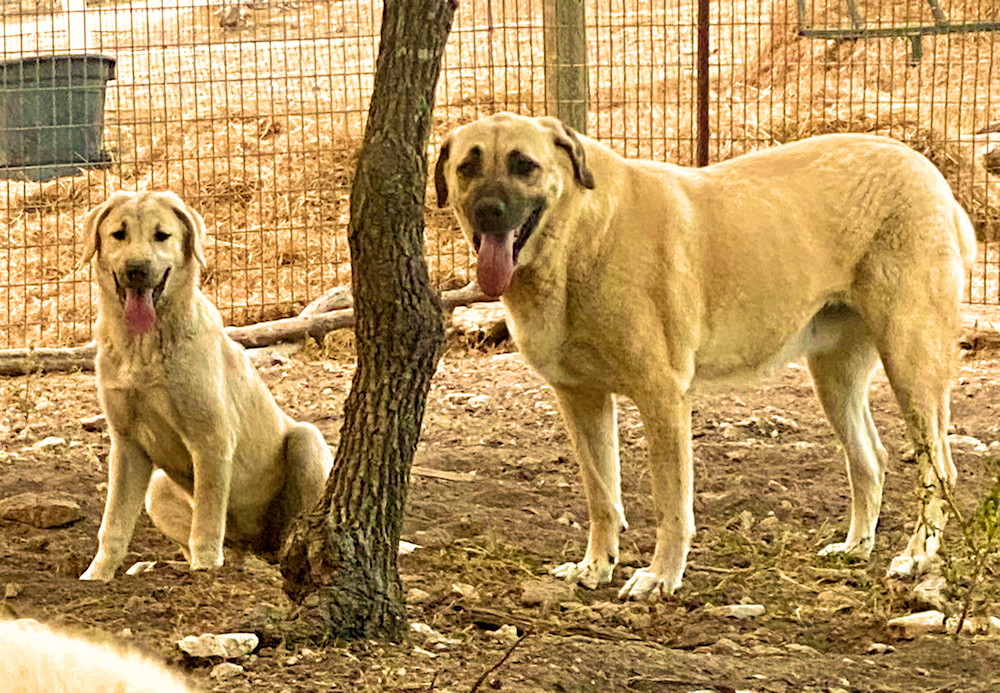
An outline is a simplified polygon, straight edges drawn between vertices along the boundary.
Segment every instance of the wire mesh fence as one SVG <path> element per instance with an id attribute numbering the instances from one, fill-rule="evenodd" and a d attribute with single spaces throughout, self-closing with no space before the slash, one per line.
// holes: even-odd
<path id="1" fill-rule="evenodd" d="M 171 189 L 205 216 L 209 231 L 203 288 L 231 325 L 295 315 L 315 296 L 351 281 L 346 233 L 352 159 L 361 141 L 378 48 L 381 3 L 364 0 L 272 0 L 220 5 L 206 0 L 140 0 L 128 2 L 69 0 L 0 0 L 4 25 L 0 102 L 0 348 L 75 345 L 89 340 L 97 303 L 88 267 L 77 267 L 83 247 L 80 224 L 85 212 L 115 190 Z M 433 147 L 451 127 L 502 109 L 539 116 L 574 101 L 587 132 L 626 155 L 696 164 L 699 122 L 707 122 L 704 154 L 710 162 L 820 133 L 847 131 L 879 133 L 905 141 L 939 165 L 975 223 L 981 241 L 967 301 L 1000 304 L 997 153 L 1000 141 L 1000 7 L 995 0 L 740 0 L 706 3 L 699 93 L 698 0 L 573 0 L 567 13 L 553 0 L 468 0 L 461 3 L 447 51 L 438 93 Z M 109 56 L 114 70 L 107 78 L 86 72 L 91 91 L 104 89 L 96 137 L 86 137 L 69 161 L 27 161 L 35 140 L 53 136 L 60 118 L 78 119 L 80 78 L 48 68 L 56 83 L 41 85 L 25 75 L 24 63 L 68 55 Z M 438 210 L 428 194 L 426 251 L 432 277 L 442 289 L 456 288 L 470 280 L 472 261 L 449 211 Z M 31 88 L 45 91 L 43 114 L 12 106 Z M 583 88 L 567 96 L 557 71 L 566 67 L 583 75 Z M 582 53 L 564 54 L 558 37 L 580 30 Z"/>

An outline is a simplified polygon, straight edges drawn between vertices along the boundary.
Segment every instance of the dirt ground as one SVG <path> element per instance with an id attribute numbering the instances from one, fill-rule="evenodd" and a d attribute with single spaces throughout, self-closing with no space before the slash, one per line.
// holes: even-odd
<path id="1" fill-rule="evenodd" d="M 186 671 L 201 690 L 305 693 L 316 691 L 637 691 L 996 692 L 1000 686 L 1000 641 L 996 635 L 927 635 L 905 640 L 885 626 L 888 619 L 927 608 L 913 594 L 912 585 L 883 578 L 890 560 L 905 544 L 916 513 L 916 465 L 905 461 L 903 425 L 883 375 L 872 386 L 874 417 L 891 456 L 876 550 L 867 564 L 817 558 L 816 550 L 846 534 L 849 491 L 841 451 L 827 427 L 802 364 L 755 384 L 697 396 L 694 415 L 697 533 L 683 587 L 660 604 L 620 603 L 615 595 L 629 574 L 651 558 L 653 535 L 643 432 L 637 411 L 626 399 L 619 406 L 625 504 L 630 526 L 612 585 L 595 591 L 568 587 L 546 574 L 553 566 L 582 557 L 586 542 L 586 505 L 571 451 L 551 393 L 517 355 L 502 347 L 481 351 L 452 343 L 434 380 L 417 457 L 403 538 L 421 547 L 399 559 L 413 632 L 404 643 L 354 642 L 302 643 L 294 638 L 294 609 L 284 596 L 277 568 L 231 551 L 220 571 L 194 574 L 181 567 L 160 564 L 152 572 L 102 585 L 77 581 L 93 554 L 105 495 L 107 432 L 84 430 L 82 420 L 100 413 L 92 374 L 34 376 L 0 380 L 0 499 L 28 491 L 65 494 L 81 506 L 84 518 L 60 529 L 40 529 L 14 521 L 0 522 L 0 584 L 6 588 L 0 611 L 126 640 Z M 963 358 L 953 401 L 955 434 L 974 437 L 988 448 L 963 440 L 952 445 L 960 476 L 957 495 L 964 516 L 972 518 L 997 474 L 1000 364 L 996 350 Z M 261 369 L 280 403 L 296 418 L 313 421 L 335 445 L 354 359 L 343 349 Z M 173 644 L 182 637 L 207 632 L 255 632 L 262 642 L 231 679 L 211 675 L 216 661 L 186 659 Z M 958 523 L 951 523 L 946 544 L 952 599 L 966 594 L 971 568 Z M 176 560 L 180 554 L 142 517 L 127 560 Z M 972 616 L 999 616 L 997 547 L 993 545 L 972 603 Z M 764 615 L 741 620 L 713 613 L 713 607 L 741 603 L 763 604 Z M 884 653 L 869 652 L 874 642 L 892 646 Z M 37 445 L 51 435 L 66 442 Z"/>

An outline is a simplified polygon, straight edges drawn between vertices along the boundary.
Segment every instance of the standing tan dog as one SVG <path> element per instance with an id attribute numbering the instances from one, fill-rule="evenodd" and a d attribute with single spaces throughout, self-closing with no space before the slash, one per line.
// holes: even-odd
<path id="1" fill-rule="evenodd" d="M 656 521 L 656 548 L 650 567 L 638 570 L 619 592 L 622 599 L 670 594 L 680 585 L 694 528 L 690 396 L 697 384 L 745 377 L 806 355 L 818 397 L 846 451 L 853 504 L 847 538 L 820 551 L 867 557 L 872 549 L 887 458 L 872 422 L 866 392 L 881 359 L 905 418 L 918 458 L 923 493 L 916 530 L 905 551 L 891 562 L 890 574 L 911 575 L 935 555 L 948 512 L 944 495 L 957 478 L 947 442 L 950 386 L 964 280 L 975 249 L 972 226 L 942 176 L 924 157 L 889 139 L 855 135 L 823 136 L 744 156 L 699 170 L 625 158 L 552 120 L 498 114 L 459 128 L 444 141 L 434 174 L 439 206 L 451 200 L 468 242 L 478 251 L 478 280 L 483 291 L 503 299 L 519 349 L 554 389 L 573 441 L 588 500 L 591 532 L 584 560 L 556 567 L 554 574 L 593 588 L 610 581 L 618 556 L 618 534 L 626 528 L 621 498 L 614 392 L 630 396 L 641 412 L 649 442 L 652 492 Z"/>
<path id="2" fill-rule="evenodd" d="M 333 459 L 319 430 L 309 424 L 295 422 L 280 410 L 241 348 L 225 335 L 219 313 L 199 289 L 204 221 L 174 193 L 118 193 L 88 214 L 83 225 L 86 241 L 83 263 L 96 256 L 95 270 L 100 290 L 100 310 L 97 325 L 97 383 L 111 434 L 108 496 L 99 535 L 99 551 L 81 579 L 110 581 L 123 559 L 145 496 L 146 508 L 155 525 L 181 547 L 194 570 L 222 566 L 224 537 L 266 552 L 278 548 L 290 519 L 319 500 Z"/>

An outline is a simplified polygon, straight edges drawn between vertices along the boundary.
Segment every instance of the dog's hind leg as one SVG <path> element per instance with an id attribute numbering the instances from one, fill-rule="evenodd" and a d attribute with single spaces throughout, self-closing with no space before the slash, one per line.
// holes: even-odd
<path id="1" fill-rule="evenodd" d="M 580 388 L 554 387 L 578 461 L 587 498 L 590 524 L 588 546 L 583 561 L 566 563 L 553 569 L 552 574 L 591 589 L 610 582 L 619 554 L 619 534 L 627 528 L 621 498 L 618 440 L 614 397 L 605 391 Z"/>
<path id="2" fill-rule="evenodd" d="M 869 384 L 879 361 L 878 354 L 864 321 L 854 309 L 844 306 L 824 309 L 814 319 L 809 328 L 824 341 L 822 349 L 808 354 L 808 362 L 815 389 L 829 422 L 845 449 L 852 498 L 851 519 L 846 541 L 828 545 L 820 551 L 820 555 L 843 554 L 866 559 L 871 554 L 881 503 L 884 477 L 888 456 L 880 441 L 872 419 L 868 399 Z"/>
<path id="3" fill-rule="evenodd" d="M 285 442 L 285 466 L 287 474 L 283 488 L 267 514 L 262 534 L 257 541 L 259 550 L 274 551 L 280 548 L 288 529 L 289 523 L 302 512 L 312 509 L 322 498 L 329 473 L 332 467 L 332 455 L 321 432 L 310 423 L 294 423 L 288 431 Z"/>
<path id="4" fill-rule="evenodd" d="M 189 547 L 191 527 L 193 516 L 193 499 L 185 490 L 171 480 L 164 471 L 159 469 L 153 472 L 146 495 L 146 510 L 156 528 L 179 546 L 188 562 L 191 557 Z"/>
<path id="5" fill-rule="evenodd" d="M 892 346 L 883 356 L 884 366 L 904 417 L 916 457 L 921 486 L 919 515 L 915 531 L 903 553 L 892 560 L 888 575 L 903 577 L 922 572 L 937 552 L 943 530 L 950 514 L 949 499 L 957 477 L 947 438 L 950 413 L 949 404 L 951 371 L 950 364 L 954 345 L 949 337 L 953 332 L 941 326 L 900 325 L 890 328 L 895 334 L 885 341 Z"/>
<path id="6" fill-rule="evenodd" d="M 883 265 L 869 270 L 863 277 L 868 282 L 859 284 L 858 299 L 873 335 L 890 384 L 901 409 L 916 456 L 921 487 L 920 510 L 915 531 L 904 552 L 892 560 L 889 575 L 907 576 L 923 570 L 937 552 L 944 527 L 950 513 L 949 498 L 957 478 L 947 439 L 950 412 L 949 401 L 960 321 L 960 304 L 964 280 L 964 270 L 960 259 L 942 249 L 902 247 L 896 256 L 880 258 Z M 933 272 L 891 273 L 884 268 L 904 266 L 921 252 L 934 258 Z"/>

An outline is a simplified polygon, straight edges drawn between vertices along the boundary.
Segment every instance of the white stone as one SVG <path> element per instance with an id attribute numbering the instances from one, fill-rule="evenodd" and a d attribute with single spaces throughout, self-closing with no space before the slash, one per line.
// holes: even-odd
<path id="1" fill-rule="evenodd" d="M 714 615 L 742 619 L 751 618 L 763 615 L 766 610 L 763 605 L 751 604 L 738 604 L 736 605 L 727 605 L 706 609 L 707 613 Z"/>
<path id="2" fill-rule="evenodd" d="M 452 589 L 454 593 L 470 601 L 478 601 L 479 597 L 478 593 L 475 587 L 471 585 L 463 583 L 452 583 Z"/>
<path id="3" fill-rule="evenodd" d="M 945 615 L 939 611 L 930 610 L 888 620 L 887 626 L 891 629 L 897 630 L 903 638 L 912 639 L 920 635 L 928 633 L 943 633 L 945 629 Z"/>
<path id="4" fill-rule="evenodd" d="M 871 644 L 866 651 L 867 654 L 888 654 L 896 651 L 893 646 L 882 643 L 876 643 Z"/>
<path id="5" fill-rule="evenodd" d="M 516 626 L 509 624 L 504 624 L 493 633 L 493 638 L 502 643 L 510 645 L 519 640 L 520 636 Z"/>
<path id="6" fill-rule="evenodd" d="M 791 652 L 812 656 L 821 656 L 819 652 L 816 649 L 809 646 L 795 643 L 790 643 L 785 645 L 785 649 Z"/>
<path id="7" fill-rule="evenodd" d="M 980 453 L 984 453 L 988 451 L 988 447 L 979 440 L 973 437 L 965 435 L 957 435 L 953 434 L 948 436 L 949 444 L 962 448 L 970 448 L 975 452 Z"/>
<path id="8" fill-rule="evenodd" d="M 407 555 L 414 552 L 416 550 L 424 548 L 417 544 L 401 540 L 399 543 L 398 550 L 399 555 Z"/>
<path id="9" fill-rule="evenodd" d="M 236 659 L 248 655 L 255 650 L 259 643 L 257 636 L 251 633 L 230 633 L 221 635 L 207 634 L 196 636 L 189 636 L 177 642 L 177 647 L 192 657 L 220 657 L 226 659 Z"/>
<path id="10" fill-rule="evenodd" d="M 245 673 L 244 667 L 228 662 L 224 662 L 214 666 L 210 673 L 210 677 L 221 681 L 230 679 Z"/>
<path id="11" fill-rule="evenodd" d="M 40 451 L 47 450 L 66 445 L 66 440 L 63 438 L 55 436 L 49 436 L 38 442 L 32 446 L 32 450 Z"/>
<path id="12" fill-rule="evenodd" d="M 406 604 L 421 604 L 426 602 L 431 599 L 431 594 L 428 592 L 419 588 L 411 588 L 407 593 L 405 598 Z"/>
<path id="13" fill-rule="evenodd" d="M 144 574 L 152 571 L 156 565 L 156 561 L 141 561 L 134 564 L 126 571 L 126 575 L 133 576 Z"/>

